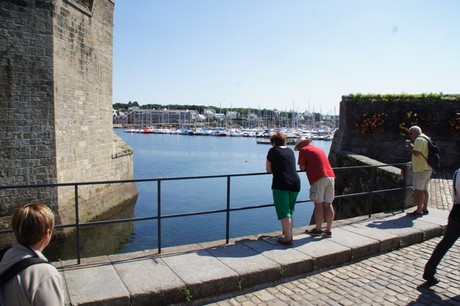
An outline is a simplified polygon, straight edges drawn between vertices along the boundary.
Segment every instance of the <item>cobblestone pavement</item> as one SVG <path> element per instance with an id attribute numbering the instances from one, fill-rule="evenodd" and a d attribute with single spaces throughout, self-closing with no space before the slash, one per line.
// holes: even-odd
<path id="1" fill-rule="evenodd" d="M 435 173 L 433 177 L 430 182 L 429 195 L 430 195 L 429 202 L 429 207 L 435 207 L 439 209 L 449 209 L 452 204 L 452 178 L 455 171 L 444 171 Z"/>
<path id="2" fill-rule="evenodd" d="M 439 266 L 437 276 L 442 281 L 431 288 L 426 287 L 422 278 L 424 266 L 430 256 L 432 251 L 441 238 L 435 238 L 424 242 L 350 264 L 307 275 L 302 277 L 271 284 L 245 291 L 241 291 L 237 296 L 221 296 L 208 305 L 216 305 L 220 306 L 235 305 L 249 306 L 254 305 L 383 305 L 460 305 L 460 239 L 448 252 Z M 440 172 L 431 181 L 430 196 L 430 206 L 442 209 L 448 209 L 452 205 L 451 188 L 453 172 Z"/>
<path id="3" fill-rule="evenodd" d="M 422 278 L 423 268 L 430 255 L 440 238 L 435 238 L 430 240 L 395 251 L 374 257 L 352 264 L 309 275 L 286 282 L 275 284 L 236 296 L 221 300 L 208 305 L 217 305 L 221 306 L 234 305 L 248 306 L 253 305 L 410 305 L 460 305 L 460 242 L 456 243 L 446 256 L 439 266 L 437 275 L 441 282 L 430 288 L 426 287 Z"/>

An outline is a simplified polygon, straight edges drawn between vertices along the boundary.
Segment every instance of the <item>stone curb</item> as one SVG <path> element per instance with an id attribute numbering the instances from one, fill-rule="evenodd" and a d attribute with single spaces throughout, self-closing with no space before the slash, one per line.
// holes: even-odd
<path id="1" fill-rule="evenodd" d="M 296 229 L 293 246 L 288 247 L 277 244 L 272 235 L 256 236 L 234 240 L 227 245 L 221 243 L 197 245 L 167 251 L 161 254 L 149 251 L 81 259 L 81 265 L 76 265 L 74 260 L 56 263 L 66 285 L 66 305 L 162 305 L 202 300 L 220 294 L 224 294 L 275 281 L 357 261 L 402 247 L 412 245 L 443 234 L 447 221 L 448 211 L 431 209 L 430 214 L 422 217 L 411 217 L 402 212 L 397 213 L 383 214 L 377 217 L 356 219 L 334 223 L 332 238 L 314 237 L 304 233 L 302 229 Z"/>

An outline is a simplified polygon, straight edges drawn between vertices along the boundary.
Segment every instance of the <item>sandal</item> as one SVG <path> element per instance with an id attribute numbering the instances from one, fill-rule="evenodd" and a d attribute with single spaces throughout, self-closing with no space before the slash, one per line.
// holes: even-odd
<path id="1" fill-rule="evenodd" d="M 323 232 L 322 230 L 318 230 L 315 228 L 311 230 L 309 231 L 310 230 L 306 230 L 306 233 L 311 235 L 314 236 L 320 236 L 324 233 Z"/>
<path id="2" fill-rule="evenodd" d="M 423 216 L 423 212 L 420 212 L 420 213 L 416 211 L 411 212 L 407 213 L 408 216 Z"/>
<path id="3" fill-rule="evenodd" d="M 293 241 L 293 239 L 287 240 L 285 238 L 279 237 L 277 240 L 277 242 L 283 245 L 292 245 Z"/>

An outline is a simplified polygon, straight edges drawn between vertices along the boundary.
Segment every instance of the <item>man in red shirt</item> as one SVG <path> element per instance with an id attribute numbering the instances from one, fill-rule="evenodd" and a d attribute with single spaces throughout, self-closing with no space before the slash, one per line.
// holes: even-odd
<path id="1" fill-rule="evenodd" d="M 334 187 L 335 175 L 326 154 L 322 149 L 311 144 L 312 139 L 303 137 L 295 144 L 294 151 L 299 151 L 298 164 L 301 170 L 306 172 L 310 185 L 310 199 L 314 202 L 315 208 L 314 212 L 316 224 L 316 228 L 306 232 L 312 235 L 323 235 L 326 237 L 331 237 L 332 235 L 331 229 L 334 218 L 334 209 L 332 205 L 334 197 Z M 326 228 L 324 234 L 322 230 L 322 221 L 326 218 Z"/>

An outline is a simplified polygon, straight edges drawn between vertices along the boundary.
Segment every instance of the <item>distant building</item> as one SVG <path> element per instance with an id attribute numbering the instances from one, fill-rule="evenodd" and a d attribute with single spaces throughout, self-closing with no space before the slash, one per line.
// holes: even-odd
<path id="1" fill-rule="evenodd" d="M 225 118 L 225 114 L 221 113 L 217 113 L 213 116 L 217 119 L 220 120 L 224 120 Z"/>
<path id="2" fill-rule="evenodd" d="M 148 126 L 160 124 L 168 125 L 169 124 L 189 124 L 192 120 L 192 116 L 196 111 L 184 110 L 170 110 L 166 109 L 162 110 L 140 109 L 135 109 L 128 114 L 128 123 L 132 125 L 141 126 Z"/>
<path id="3" fill-rule="evenodd" d="M 236 120 L 238 116 L 238 113 L 233 111 L 228 111 L 226 114 L 226 118 L 232 120 Z"/>
<path id="4" fill-rule="evenodd" d="M 303 121 L 304 119 L 303 115 L 299 113 L 297 114 L 296 114 L 295 118 L 295 122 L 298 122 L 296 123 Z"/>
<path id="5" fill-rule="evenodd" d="M 113 111 L 113 124 L 116 125 L 124 125 L 128 124 L 128 116 L 123 112 L 118 112 L 114 110 Z"/>
<path id="6" fill-rule="evenodd" d="M 206 119 L 210 120 L 214 119 L 215 114 L 214 111 L 208 109 L 204 111 L 204 115 L 206 118 Z"/>
<path id="7" fill-rule="evenodd" d="M 202 122 L 206 120 L 206 117 L 204 115 L 200 114 L 195 114 L 193 118 L 194 120 L 194 121 L 198 122 Z"/>

